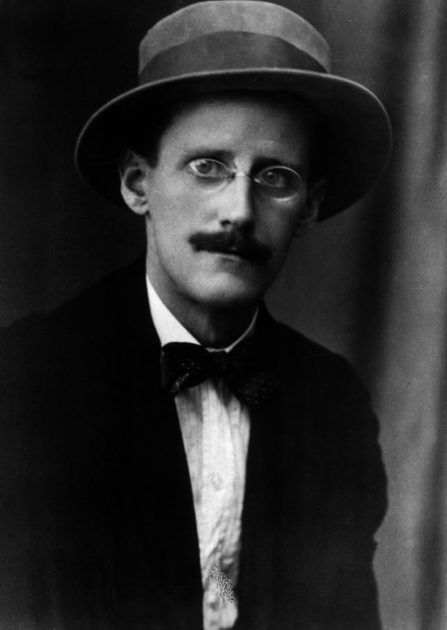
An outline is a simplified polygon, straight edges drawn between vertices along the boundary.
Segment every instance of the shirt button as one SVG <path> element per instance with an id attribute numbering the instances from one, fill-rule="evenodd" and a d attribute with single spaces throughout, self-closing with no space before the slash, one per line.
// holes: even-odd
<path id="1" fill-rule="evenodd" d="M 219 604 L 218 593 L 217 594 L 214 584 L 213 587 L 209 592 L 208 590 L 207 601 L 208 607 L 209 605 L 212 610 L 217 610 Z"/>
<path id="2" fill-rule="evenodd" d="M 223 480 L 221 476 L 217 473 L 214 472 L 209 475 L 209 479 L 211 484 L 213 488 L 217 491 L 221 490 L 223 486 Z"/>

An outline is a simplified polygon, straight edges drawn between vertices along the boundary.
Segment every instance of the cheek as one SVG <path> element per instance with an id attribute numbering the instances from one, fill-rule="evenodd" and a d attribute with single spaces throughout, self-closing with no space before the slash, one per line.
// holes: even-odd
<path id="1" fill-rule="evenodd" d="M 274 216 L 270 217 L 264 224 L 264 232 L 268 241 L 267 241 L 275 257 L 283 258 L 287 253 L 290 247 L 298 223 L 296 215 L 283 214 L 285 215 Z"/>
<path id="2" fill-rule="evenodd" d="M 177 206 L 177 202 L 176 197 L 168 194 L 165 189 L 162 194 L 157 194 L 157 190 L 150 191 L 149 198 L 148 235 L 150 234 L 152 238 L 159 242 L 165 241 L 169 242 L 174 237 L 182 223 L 180 214 L 180 210 Z"/>
<path id="3" fill-rule="evenodd" d="M 196 197 L 187 189 L 183 186 L 179 187 L 173 187 L 172 181 L 170 185 L 163 186 L 161 190 L 154 190 L 150 191 L 149 196 L 150 218 L 158 232 L 166 231 L 172 233 L 186 233 L 193 228 L 198 216 L 198 206 Z"/>
<path id="4" fill-rule="evenodd" d="M 147 221 L 147 236 L 149 255 L 153 255 L 153 260 L 157 259 L 160 266 L 168 270 L 170 274 L 182 275 L 191 264 L 191 248 L 188 241 L 190 234 L 197 229 L 197 217 L 191 197 L 187 194 L 166 194 L 166 188 L 161 195 L 152 194 L 151 207 Z"/>
<path id="5" fill-rule="evenodd" d="M 185 255 L 186 239 L 184 232 L 184 223 L 176 220 L 173 214 L 166 213 L 162 215 L 154 215 L 148 219 L 147 228 L 147 244 L 149 252 L 152 252 L 164 266 L 174 263 L 179 257 Z"/>

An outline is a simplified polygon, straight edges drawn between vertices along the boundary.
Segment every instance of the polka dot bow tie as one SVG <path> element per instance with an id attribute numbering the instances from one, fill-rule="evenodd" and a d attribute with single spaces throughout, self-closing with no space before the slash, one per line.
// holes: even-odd
<path id="1" fill-rule="evenodd" d="M 162 386 L 168 391 L 174 395 L 190 387 L 196 386 L 211 377 L 218 377 L 222 378 L 234 395 L 242 402 L 251 407 L 255 407 L 271 396 L 278 389 L 278 380 L 273 370 L 269 365 L 268 357 L 264 356 L 252 337 L 240 343 L 230 352 L 221 351 L 209 352 L 202 346 L 196 344 L 175 342 L 166 344 L 162 349 L 161 360 Z"/>

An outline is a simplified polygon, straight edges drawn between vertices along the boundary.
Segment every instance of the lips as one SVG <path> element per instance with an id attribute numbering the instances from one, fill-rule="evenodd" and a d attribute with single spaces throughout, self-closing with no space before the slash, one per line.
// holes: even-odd
<path id="1" fill-rule="evenodd" d="M 237 231 L 230 232 L 208 233 L 197 233 L 191 236 L 189 240 L 190 243 L 196 251 L 207 251 L 213 253 L 219 253 L 239 257 L 254 262 L 262 262 L 266 260 L 270 257 L 271 253 L 268 247 L 262 243 Z"/>

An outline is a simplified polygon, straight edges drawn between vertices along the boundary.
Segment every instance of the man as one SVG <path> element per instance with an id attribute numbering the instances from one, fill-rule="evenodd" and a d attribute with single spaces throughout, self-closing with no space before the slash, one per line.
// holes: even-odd
<path id="1" fill-rule="evenodd" d="M 381 103 L 365 88 L 329 73 L 327 44 L 309 24 L 287 9 L 265 2 L 232 0 L 195 3 L 153 26 L 140 46 L 140 86 L 114 99 L 90 118 L 79 139 L 76 157 L 79 172 L 99 193 L 144 217 L 147 236 L 147 258 L 109 276 L 54 313 L 16 324 L 1 343 L 6 367 L 2 390 L 5 407 L 1 448 L 3 533 L 0 539 L 2 587 L 0 607 L 9 628 L 137 629 L 376 630 L 380 627 L 373 569 L 374 536 L 385 511 L 385 480 L 377 439 L 378 426 L 363 387 L 344 360 L 270 318 L 261 300 L 281 268 L 294 237 L 354 202 L 372 185 L 385 164 L 390 144 L 389 122 Z"/>

